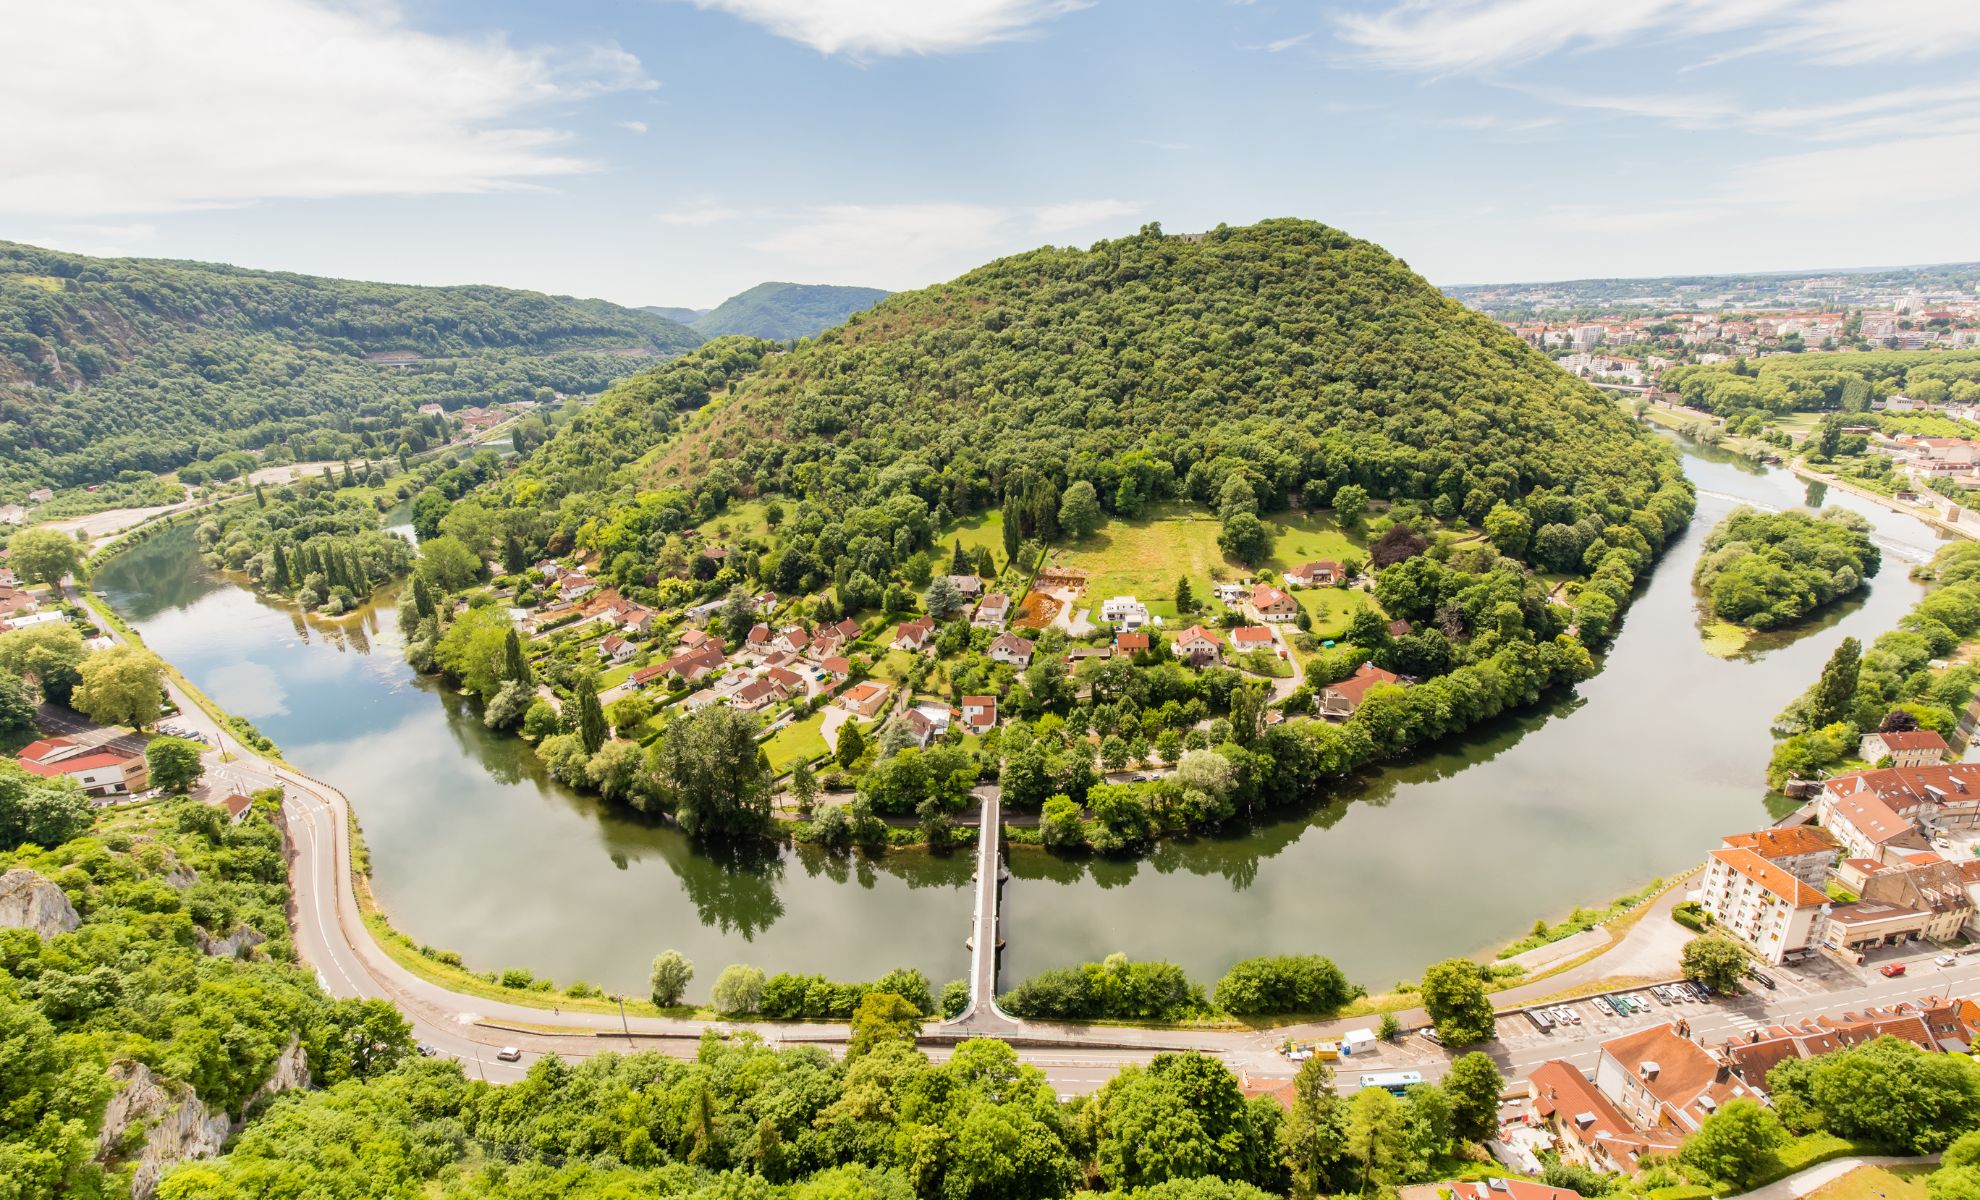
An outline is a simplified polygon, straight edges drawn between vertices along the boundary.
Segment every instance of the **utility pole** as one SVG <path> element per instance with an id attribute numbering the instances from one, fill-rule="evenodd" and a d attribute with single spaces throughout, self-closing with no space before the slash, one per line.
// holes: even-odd
<path id="1" fill-rule="evenodd" d="M 622 996 L 615 994 L 614 998 L 617 1003 L 622 1020 L 622 1028 L 627 1039 L 629 1050 L 635 1049 L 634 1043 L 631 1037 L 629 1027 Z"/>

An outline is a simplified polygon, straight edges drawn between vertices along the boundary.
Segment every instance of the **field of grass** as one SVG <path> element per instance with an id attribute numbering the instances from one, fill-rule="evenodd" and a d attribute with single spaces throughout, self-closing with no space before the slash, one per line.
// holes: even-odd
<path id="1" fill-rule="evenodd" d="M 1001 510 L 990 510 L 954 523 L 937 539 L 939 548 L 946 553 L 951 553 L 958 540 L 972 557 L 982 548 L 990 548 L 1000 567 L 1004 565 L 1003 534 L 1003 516 Z"/>
<path id="2" fill-rule="evenodd" d="M 821 710 L 804 719 L 784 726 L 762 744 L 771 764 L 773 772 L 779 775 L 785 774 L 800 760 L 815 759 L 827 753 L 828 748 L 822 733 L 824 714 Z"/>
<path id="3" fill-rule="evenodd" d="M 1926 1200 L 1925 1178 L 1933 1169 L 1929 1164 L 1887 1167 L 1860 1167 L 1811 1193 L 1808 1200 Z"/>
<path id="4" fill-rule="evenodd" d="M 1312 618 L 1312 636 L 1321 640 L 1336 638 L 1345 632 L 1355 616 L 1360 610 L 1377 607 L 1370 593 L 1358 590 L 1331 588 L 1310 588 L 1297 590 L 1291 593 Z"/>
<path id="5" fill-rule="evenodd" d="M 870 673 L 874 677 L 895 682 L 899 682 L 905 679 L 915 656 L 907 651 L 891 649 L 875 660 Z"/>
<path id="6" fill-rule="evenodd" d="M 635 669 L 635 664 L 630 661 L 610 668 L 599 675 L 595 685 L 598 691 L 602 692 L 623 682 L 630 676 Z"/>
<path id="7" fill-rule="evenodd" d="M 768 540 L 770 531 L 766 516 L 767 501 L 759 500 L 730 502 L 715 518 L 700 527 L 704 536 L 714 544 L 726 544 L 748 538 Z"/>
<path id="8" fill-rule="evenodd" d="M 1174 615 L 1173 601 L 1178 575 L 1187 575 L 1198 598 L 1208 597 L 1213 579 L 1235 578 L 1246 574 L 1243 568 L 1225 558 L 1217 543 L 1220 524 L 1210 513 L 1193 505 L 1167 504 L 1155 506 L 1150 514 L 1133 520 L 1109 520 L 1096 533 L 1054 554 L 1050 565 L 1081 571 L 1088 577 L 1087 599 L 1097 623 L 1099 606 L 1107 597 L 1134 594 L 1168 622 Z"/>
<path id="9" fill-rule="evenodd" d="M 1267 519 L 1265 523 L 1273 535 L 1273 551 L 1264 566 L 1279 571 L 1317 560 L 1339 561 L 1348 557 L 1366 559 L 1365 545 L 1344 531 L 1330 513 L 1282 513 Z"/>

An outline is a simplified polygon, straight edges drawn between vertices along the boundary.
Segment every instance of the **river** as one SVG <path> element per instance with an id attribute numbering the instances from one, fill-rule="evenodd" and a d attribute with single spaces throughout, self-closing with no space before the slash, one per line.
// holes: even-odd
<path id="1" fill-rule="evenodd" d="M 1807 685 L 1843 635 L 1869 640 L 1894 625 L 1922 592 L 1906 575 L 1942 540 L 1927 524 L 1843 494 L 1827 498 L 1870 518 L 1885 564 L 1869 591 L 1813 627 L 1728 662 L 1703 651 L 1689 581 L 1704 532 L 1739 502 L 1780 509 L 1818 499 L 1793 475 L 1687 445 L 1684 466 L 1699 489 L 1698 517 L 1652 571 L 1599 675 L 1541 710 L 1502 721 L 1408 763 L 1370 774 L 1331 804 L 1225 836 L 1163 846 L 1143 861 L 1073 861 L 1015 847 L 1006 899 L 1004 986 L 1042 969 L 1121 950 L 1136 958 L 1168 958 L 1209 982 L 1240 957 L 1269 952 L 1324 952 L 1371 989 L 1413 976 L 1430 961 L 1511 940 L 1531 925 L 1697 864 L 1719 836 L 1770 821 L 1761 775 L 1771 746 L 1768 719 Z M 877 861 L 788 848 L 711 855 L 668 828 L 635 820 L 549 781 L 521 742 L 488 734 L 468 704 L 406 668 L 390 600 L 345 621 L 317 621 L 259 599 L 202 566 L 187 529 L 155 538 L 104 565 L 95 585 L 146 639 L 221 705 L 254 721 L 295 763 L 351 796 L 371 855 L 374 889 L 396 926 L 422 942 L 459 951 L 477 970 L 515 966 L 638 993 L 653 954 L 675 947 L 697 962 L 696 995 L 731 961 L 857 979 L 912 965 L 938 983 L 964 974 L 972 857 L 893 853 Z"/>

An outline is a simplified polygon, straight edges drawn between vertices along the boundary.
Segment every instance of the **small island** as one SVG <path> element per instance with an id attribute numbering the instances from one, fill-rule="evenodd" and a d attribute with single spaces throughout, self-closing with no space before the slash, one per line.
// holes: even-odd
<path id="1" fill-rule="evenodd" d="M 1707 649 L 1726 657 L 1743 651 L 1755 634 L 1790 629 L 1829 605 L 1858 592 L 1881 567 L 1880 554 L 1868 535 L 1869 524 L 1863 517 L 1843 509 L 1771 513 L 1743 505 L 1723 518 L 1707 536 L 1694 574 Z"/>

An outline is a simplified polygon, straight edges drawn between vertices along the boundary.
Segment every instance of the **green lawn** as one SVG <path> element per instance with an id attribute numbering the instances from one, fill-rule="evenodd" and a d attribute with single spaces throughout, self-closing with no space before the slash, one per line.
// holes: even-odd
<path id="1" fill-rule="evenodd" d="M 1367 593 L 1359 590 L 1331 588 L 1296 589 L 1291 594 L 1309 614 L 1313 622 L 1311 632 L 1316 639 L 1324 640 L 1337 637 L 1344 633 L 1356 614 L 1363 609 L 1376 607 L 1374 599 Z"/>
<path id="2" fill-rule="evenodd" d="M 1314 560 L 1330 560 L 1338 562 L 1349 557 L 1366 559 L 1365 545 L 1342 530 L 1330 513 L 1282 513 L 1267 519 L 1265 523 L 1273 535 L 1273 553 L 1264 566 L 1280 571 Z"/>
<path id="3" fill-rule="evenodd" d="M 1053 554 L 1052 565 L 1084 572 L 1088 579 L 1086 598 L 1097 623 L 1099 606 L 1105 599 L 1120 595 L 1134 595 L 1167 620 L 1174 614 L 1173 601 L 1178 575 L 1188 575 L 1193 592 L 1200 598 L 1208 596 L 1213 578 L 1234 578 L 1245 573 L 1242 567 L 1227 560 L 1217 545 L 1220 523 L 1206 511 L 1198 507 L 1172 503 L 1153 506 L 1151 514 L 1132 520 L 1109 520 L 1096 533 Z"/>
<path id="4" fill-rule="evenodd" d="M 937 537 L 937 546 L 945 555 L 952 554 L 954 546 L 958 540 L 972 557 L 982 548 L 990 548 L 999 566 L 1004 566 L 1003 517 L 1001 509 L 984 511 L 954 523 Z"/>
<path id="5" fill-rule="evenodd" d="M 698 527 L 711 544 L 729 544 L 749 537 L 768 541 L 770 532 L 766 517 L 767 501 L 759 500 L 733 501 L 711 520 Z"/>
<path id="6" fill-rule="evenodd" d="M 601 673 L 596 682 L 596 687 L 598 691 L 602 692 L 623 682 L 629 677 L 636 668 L 634 663 L 630 661 L 610 668 Z"/>
<path id="7" fill-rule="evenodd" d="M 828 748 L 821 731 L 824 715 L 821 710 L 800 721 L 794 722 L 780 729 L 762 744 L 774 772 L 779 775 L 786 774 L 797 761 L 815 759 L 827 753 Z"/>
<path id="8" fill-rule="evenodd" d="M 898 683 L 905 679 L 915 656 L 906 650 L 891 649 L 875 660 L 870 674 L 875 677 Z"/>

